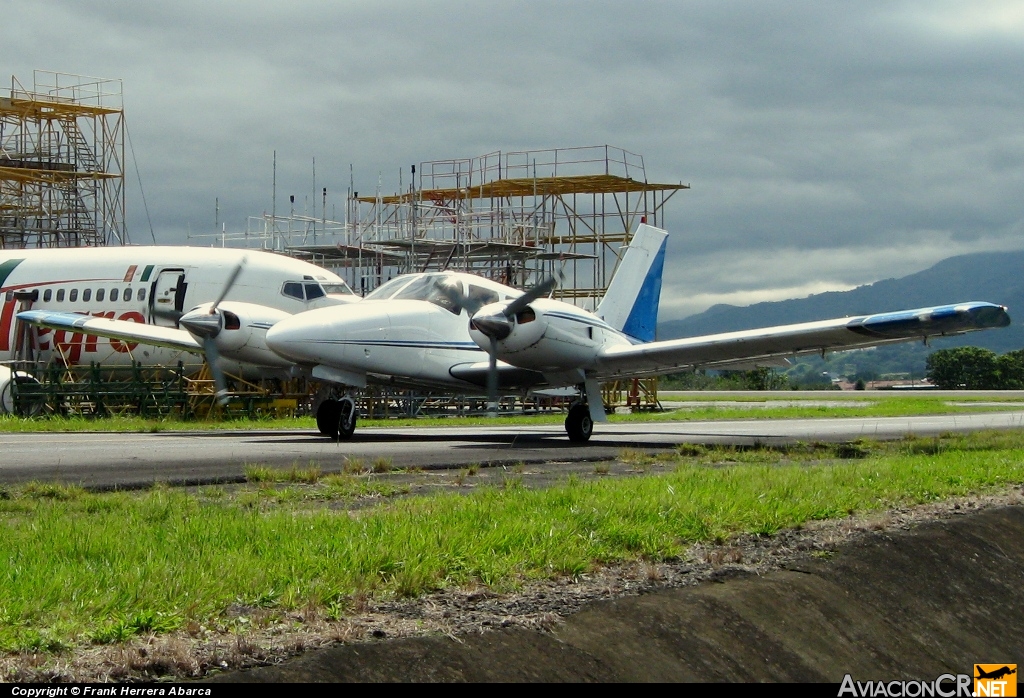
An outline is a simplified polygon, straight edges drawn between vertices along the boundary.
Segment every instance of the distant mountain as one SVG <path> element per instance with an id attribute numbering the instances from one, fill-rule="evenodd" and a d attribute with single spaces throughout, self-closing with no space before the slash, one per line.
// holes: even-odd
<path id="1" fill-rule="evenodd" d="M 1024 348 L 1024 251 L 1018 252 L 978 253 L 949 258 L 923 271 L 897 279 L 888 279 L 843 292 L 831 292 L 813 295 L 806 298 L 764 303 L 743 307 L 720 304 L 698 314 L 680 320 L 658 323 L 658 339 L 665 339 L 700 335 L 856 315 L 968 301 L 987 301 L 1008 306 L 1013 323 L 1008 328 L 971 334 L 952 340 L 943 340 L 941 346 L 975 345 L 1001 352 Z"/>

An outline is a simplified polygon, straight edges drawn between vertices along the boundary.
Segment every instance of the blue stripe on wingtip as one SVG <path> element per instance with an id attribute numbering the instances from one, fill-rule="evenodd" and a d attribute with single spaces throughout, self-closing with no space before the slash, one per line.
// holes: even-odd
<path id="1" fill-rule="evenodd" d="M 995 304 L 982 302 L 971 302 L 916 310 L 877 314 L 864 318 L 851 327 L 851 330 L 878 336 L 897 337 L 923 336 L 936 334 L 957 333 L 974 330 L 1004 327 L 1010 325 L 1010 319 L 1004 307 Z"/>
<path id="2" fill-rule="evenodd" d="M 649 342 L 654 341 L 660 300 L 664 263 L 667 245 L 667 236 L 662 242 L 622 330 L 627 335 L 643 342 Z"/>

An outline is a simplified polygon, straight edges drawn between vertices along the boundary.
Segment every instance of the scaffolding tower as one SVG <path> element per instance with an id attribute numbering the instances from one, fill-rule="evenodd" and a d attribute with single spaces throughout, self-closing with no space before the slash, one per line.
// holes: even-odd
<path id="1" fill-rule="evenodd" d="M 0 95 L 0 248 L 97 246 L 128 243 L 125 227 L 124 149 L 125 135 L 121 81 L 38 70 L 33 73 L 32 89 L 27 89 L 12 75 L 9 95 Z"/>
<path id="2" fill-rule="evenodd" d="M 246 233 L 210 235 L 220 243 L 254 245 L 287 253 L 333 269 L 364 295 L 399 273 L 452 269 L 480 274 L 509 285 L 523 286 L 561 269 L 567 277 L 555 296 L 590 308 L 603 294 L 621 254 L 639 223 L 661 224 L 668 199 L 689 185 L 648 183 L 642 156 L 610 145 L 492 153 L 474 158 L 432 161 L 413 167 L 409 188 L 391 195 L 361 195 L 355 191 L 347 192 L 343 221 L 326 217 L 326 191 L 320 216 L 290 214 L 250 217 Z"/>

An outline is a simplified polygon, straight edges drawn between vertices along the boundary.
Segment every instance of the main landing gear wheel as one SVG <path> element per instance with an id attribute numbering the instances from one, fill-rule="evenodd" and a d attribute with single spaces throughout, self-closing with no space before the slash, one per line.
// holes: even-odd
<path id="1" fill-rule="evenodd" d="M 317 425 L 319 432 L 336 440 L 347 440 L 351 438 L 355 429 L 357 417 L 357 413 L 354 401 L 350 398 L 344 398 L 340 400 L 325 400 L 318 409 L 316 416 Z"/>
<path id="2" fill-rule="evenodd" d="M 584 404 L 578 404 L 570 408 L 569 412 L 565 421 L 565 428 L 570 440 L 574 442 L 587 442 L 590 438 L 593 432 L 593 423 L 588 405 Z"/>

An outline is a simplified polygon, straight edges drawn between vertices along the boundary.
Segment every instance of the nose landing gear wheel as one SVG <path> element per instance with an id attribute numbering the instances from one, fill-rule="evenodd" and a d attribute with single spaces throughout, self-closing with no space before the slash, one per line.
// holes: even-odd
<path id="1" fill-rule="evenodd" d="M 584 404 L 579 404 L 571 407 L 565 421 L 565 428 L 570 440 L 574 442 L 587 442 L 590 438 L 593 432 L 593 421 L 591 417 L 588 405 Z"/>
<path id="2" fill-rule="evenodd" d="M 357 417 L 357 412 L 354 402 L 351 398 L 344 398 L 340 400 L 325 400 L 317 410 L 316 419 L 318 430 L 324 435 L 336 440 L 347 440 L 351 438 L 355 429 Z"/>
<path id="3" fill-rule="evenodd" d="M 335 438 L 339 440 L 347 440 L 351 438 L 355 429 L 357 416 L 357 412 L 354 401 L 350 398 L 345 398 L 339 402 L 340 410 L 338 424 L 338 432 Z"/>

